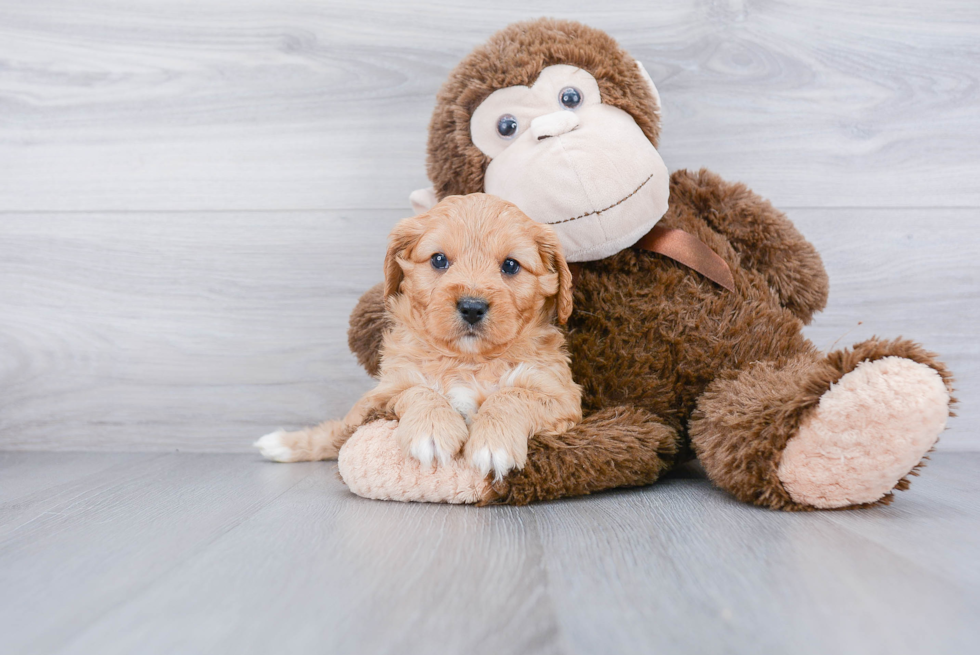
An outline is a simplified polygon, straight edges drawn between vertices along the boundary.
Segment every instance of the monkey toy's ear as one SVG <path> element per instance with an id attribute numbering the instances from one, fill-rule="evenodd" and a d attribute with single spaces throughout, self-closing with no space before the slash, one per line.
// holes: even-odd
<path id="1" fill-rule="evenodd" d="M 428 211 L 438 203 L 438 199 L 432 186 L 427 188 L 419 189 L 414 191 L 410 194 L 409 199 L 413 210 L 417 215 Z"/>
<path id="2" fill-rule="evenodd" d="M 648 85 L 650 91 L 654 98 L 656 106 L 655 113 L 658 119 L 662 121 L 663 117 L 663 109 L 659 93 L 652 79 L 641 62 L 636 59 L 636 63 L 641 75 Z"/>

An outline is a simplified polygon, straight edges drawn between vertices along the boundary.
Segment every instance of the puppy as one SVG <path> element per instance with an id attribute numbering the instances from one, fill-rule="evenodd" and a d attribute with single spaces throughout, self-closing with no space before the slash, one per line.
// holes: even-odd
<path id="1" fill-rule="evenodd" d="M 564 324 L 571 311 L 571 277 L 553 229 L 533 221 L 512 204 L 486 194 L 448 197 L 427 213 L 400 221 L 391 234 L 385 262 L 384 291 L 391 327 L 384 337 L 378 386 L 356 402 L 343 421 L 331 421 L 299 432 L 275 432 L 255 442 L 265 456 L 281 462 L 336 458 L 343 443 L 365 419 L 382 414 L 398 416 L 396 436 L 404 452 L 425 465 L 444 464 L 461 452 L 468 462 L 485 475 L 493 472 L 497 479 L 526 464 L 528 437 L 539 432 L 561 433 L 581 420 L 581 392 L 571 375 L 562 332 L 553 323 L 554 317 Z"/>

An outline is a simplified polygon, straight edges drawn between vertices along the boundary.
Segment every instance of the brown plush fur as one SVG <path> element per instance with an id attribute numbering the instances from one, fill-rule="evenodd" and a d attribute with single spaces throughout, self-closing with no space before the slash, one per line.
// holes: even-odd
<path id="1" fill-rule="evenodd" d="M 384 283 L 379 283 L 367 291 L 359 300 L 350 317 L 348 333 L 349 348 L 356 356 L 360 365 L 373 377 L 377 377 L 380 369 L 381 349 L 384 334 L 391 325 L 385 311 L 384 296 Z"/>
<path id="2" fill-rule="evenodd" d="M 583 495 L 611 488 L 652 484 L 682 457 L 676 432 L 662 424 L 644 410 L 627 407 L 617 407 L 599 411 L 586 418 L 583 422 L 560 435 L 537 435 L 529 443 L 528 462 L 524 469 L 513 473 L 494 485 L 482 504 L 499 503 L 520 505 L 567 496 Z"/>
<path id="3" fill-rule="evenodd" d="M 778 509 L 809 509 L 793 502 L 775 474 L 784 446 L 824 392 L 861 361 L 897 354 L 932 367 L 950 384 L 949 372 L 934 357 L 910 341 L 868 341 L 851 350 L 820 355 L 801 330 L 826 303 L 829 285 L 820 257 L 783 214 L 741 184 L 732 184 L 705 170 L 695 173 L 682 170 L 671 175 L 670 206 L 660 225 L 685 230 L 702 240 L 731 266 L 736 291 L 729 292 L 665 256 L 628 248 L 604 260 L 584 263 L 574 291 L 574 310 L 567 324 L 574 379 L 582 386 L 585 421 L 560 436 L 536 436 L 530 443 L 526 467 L 507 476 L 484 501 L 517 504 L 623 486 L 649 484 L 695 450 L 712 481 L 744 501 Z M 487 159 L 469 139 L 469 118 L 479 102 L 496 89 L 533 82 L 543 67 L 561 63 L 577 65 L 595 75 L 604 101 L 628 111 L 655 145 L 659 129 L 653 100 L 639 80 L 635 64 L 606 34 L 574 23 L 544 20 L 510 26 L 462 61 L 442 88 L 430 127 L 429 174 L 439 196 L 482 191 Z M 385 326 L 378 312 L 378 293 L 372 289 L 352 316 L 351 341 L 362 363 L 374 361 L 369 349 Z"/>

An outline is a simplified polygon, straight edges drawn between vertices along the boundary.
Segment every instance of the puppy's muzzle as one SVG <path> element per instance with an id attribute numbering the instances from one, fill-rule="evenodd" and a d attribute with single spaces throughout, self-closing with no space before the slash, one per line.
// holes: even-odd
<path id="1" fill-rule="evenodd" d="M 489 306 L 488 302 L 480 298 L 468 297 L 463 297 L 457 303 L 457 310 L 461 316 L 469 325 L 474 326 L 483 320 L 488 310 Z"/>

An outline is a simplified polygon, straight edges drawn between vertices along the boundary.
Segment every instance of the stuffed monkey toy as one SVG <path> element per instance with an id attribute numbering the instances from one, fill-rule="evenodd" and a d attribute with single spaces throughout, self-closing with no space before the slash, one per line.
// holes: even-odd
<path id="1" fill-rule="evenodd" d="M 825 306 L 829 284 L 820 257 L 783 214 L 741 184 L 732 184 L 705 170 L 668 173 L 657 151 L 661 117 L 659 96 L 647 72 L 606 34 L 575 22 L 545 19 L 509 25 L 461 61 L 441 89 L 429 128 L 428 174 L 434 188 L 412 194 L 413 206 L 420 212 L 446 196 L 485 191 L 513 202 L 534 219 L 556 229 L 569 262 L 577 264 L 573 311 L 566 328 L 575 381 L 583 387 L 584 422 L 557 436 L 531 435 L 526 465 L 496 481 L 480 476 L 465 460 L 428 470 L 400 451 L 392 437 L 396 416 L 362 426 L 340 451 L 340 474 L 355 493 L 374 498 L 444 502 L 521 504 L 627 486 L 649 485 L 675 466 L 696 456 L 712 482 L 744 502 L 781 510 L 850 508 L 889 502 L 895 489 L 903 490 L 945 427 L 950 411 L 951 374 L 934 356 L 912 341 L 874 339 L 825 355 L 803 336 L 802 328 Z M 377 371 L 385 316 L 381 285 L 366 292 L 350 318 L 350 348 L 371 375 Z"/>

